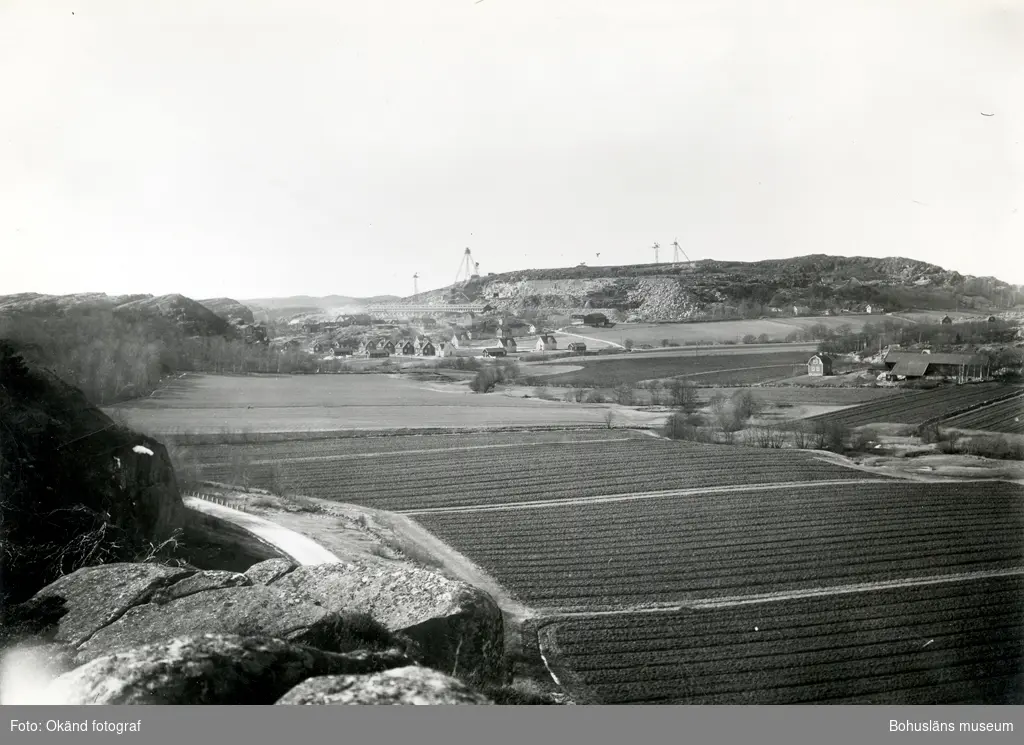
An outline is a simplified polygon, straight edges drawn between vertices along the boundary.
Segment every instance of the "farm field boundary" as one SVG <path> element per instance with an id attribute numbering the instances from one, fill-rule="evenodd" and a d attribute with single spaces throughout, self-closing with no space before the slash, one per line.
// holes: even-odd
<path id="1" fill-rule="evenodd" d="M 794 599 L 765 605 L 584 618 L 539 620 L 538 644 L 578 703 L 786 704 L 803 703 L 946 704 L 1022 704 L 1024 647 L 1020 642 L 1024 621 L 1018 610 L 1024 588 L 1020 574 L 879 590 L 867 593 Z"/>
<path id="2" fill-rule="evenodd" d="M 893 479 L 887 478 L 876 478 L 872 479 L 852 479 L 809 481 L 796 481 L 757 485 L 737 485 L 668 490 L 564 499 L 539 500 L 509 504 L 486 504 L 452 507 L 431 508 L 397 512 L 407 516 L 468 512 L 486 512 L 553 507 L 563 507 L 567 505 L 577 505 L 600 504 L 651 499 L 739 493 L 752 493 L 768 491 L 787 490 L 820 486 L 843 486 L 867 484 L 881 484 L 892 483 Z"/>
<path id="3" fill-rule="evenodd" d="M 952 416 L 941 421 L 946 426 L 960 429 L 996 432 L 1008 434 L 1024 434 L 1024 422 L 1021 417 L 1024 413 L 1024 394 L 1019 394 L 993 403 L 987 404 Z"/>
<path id="4" fill-rule="evenodd" d="M 1017 395 L 1022 392 L 1020 386 L 1007 386 L 997 383 L 981 383 L 913 392 L 809 418 L 805 421 L 837 422 L 853 427 L 877 423 L 892 423 L 918 426 L 930 421 L 936 421 Z"/>
<path id="5" fill-rule="evenodd" d="M 905 578 L 893 580 L 811 588 L 789 591 L 717 598 L 692 599 L 676 602 L 665 602 L 647 605 L 642 604 L 598 610 L 572 610 L 560 607 L 535 607 L 534 611 L 553 622 L 561 618 L 580 618 L 657 613 L 668 613 L 686 610 L 717 609 L 795 600 L 945 584 L 968 582 L 987 579 L 1024 576 L 1024 566 L 1011 568 L 931 576 Z"/>

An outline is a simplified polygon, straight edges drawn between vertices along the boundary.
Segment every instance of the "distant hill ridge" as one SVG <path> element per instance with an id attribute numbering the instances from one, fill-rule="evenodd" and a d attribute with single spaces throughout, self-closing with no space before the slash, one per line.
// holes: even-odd
<path id="1" fill-rule="evenodd" d="M 231 325 L 228 320 L 202 304 L 181 294 L 172 294 L 156 296 L 147 294 L 125 295 L 108 295 L 104 293 L 82 293 L 66 295 L 45 295 L 37 293 L 22 293 L 15 295 L 0 296 L 0 313 L 27 313 L 39 316 L 51 315 L 58 316 L 72 309 L 97 308 L 119 313 L 136 313 L 144 315 L 159 315 L 172 321 L 188 335 L 199 336 L 231 335 Z"/>
<path id="2" fill-rule="evenodd" d="M 915 307 L 936 309 L 971 308 L 983 310 L 1013 306 L 1021 300 L 1021 288 L 991 277 L 972 277 L 925 262 L 903 258 L 843 257 L 820 254 L 752 262 L 704 260 L 690 263 L 528 269 L 480 277 L 463 286 L 446 288 L 407 298 L 403 302 L 438 304 L 458 299 L 485 302 L 504 312 L 544 311 L 557 313 L 583 309 L 613 313 L 643 321 L 700 320 L 758 316 L 776 309 L 790 312 L 795 306 L 801 313 L 860 308 L 868 304 L 890 310 Z"/>

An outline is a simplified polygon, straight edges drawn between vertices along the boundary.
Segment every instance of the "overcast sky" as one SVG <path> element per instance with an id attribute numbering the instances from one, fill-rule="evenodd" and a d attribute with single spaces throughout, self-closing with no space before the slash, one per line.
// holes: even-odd
<path id="1" fill-rule="evenodd" d="M 0 0 L 0 293 L 141 292 L 249 298 L 295 294 L 412 294 L 412 273 L 420 273 L 420 290 L 452 283 L 467 245 L 485 273 L 535 267 L 653 262 L 656 240 L 666 261 L 677 238 L 690 258 L 752 260 L 818 253 L 913 257 L 966 273 L 1024 281 L 1024 0 L 232 0 Z"/>

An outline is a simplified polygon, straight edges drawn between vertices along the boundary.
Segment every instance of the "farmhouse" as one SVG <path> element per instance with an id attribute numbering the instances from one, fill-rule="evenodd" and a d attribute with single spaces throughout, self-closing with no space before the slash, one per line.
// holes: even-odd
<path id="1" fill-rule="evenodd" d="M 418 349 L 417 354 L 421 356 L 436 356 L 436 350 L 433 344 L 428 340 L 423 343 Z"/>
<path id="2" fill-rule="evenodd" d="M 983 377 L 987 370 L 987 361 L 978 355 L 945 353 L 920 353 L 889 351 L 883 359 L 889 376 L 899 378 L 919 378 L 928 376 L 953 377 L 960 379 L 967 377 Z"/>
<path id="3" fill-rule="evenodd" d="M 573 352 L 579 354 L 584 354 L 587 348 L 585 343 L 581 342 L 571 342 L 567 347 L 568 351 Z"/>
<path id="4" fill-rule="evenodd" d="M 446 341 L 437 349 L 436 356 L 444 358 L 456 356 L 457 347 L 449 341 Z"/>
<path id="5" fill-rule="evenodd" d="M 378 340 L 377 349 L 386 351 L 390 354 L 395 353 L 395 345 L 390 339 L 382 338 Z"/>
<path id="6" fill-rule="evenodd" d="M 500 339 L 499 338 L 499 342 L 504 348 L 508 353 L 514 353 L 518 351 L 518 347 L 517 343 L 514 338 L 510 337 L 505 337 Z"/>
<path id="7" fill-rule="evenodd" d="M 410 340 L 406 340 L 408 341 L 401 342 L 399 348 L 399 354 L 411 356 L 416 354 L 416 345 Z"/>
<path id="8" fill-rule="evenodd" d="M 544 334 L 539 336 L 535 346 L 535 351 L 539 352 L 553 350 L 557 350 L 557 342 L 554 336 L 548 334 Z"/>
<path id="9" fill-rule="evenodd" d="M 952 319 L 947 315 L 946 315 L 942 318 L 940 323 L 944 325 L 948 325 L 952 324 Z"/>
<path id="10" fill-rule="evenodd" d="M 469 346 L 472 338 L 470 333 L 454 333 L 450 342 L 454 347 L 458 348 L 462 346 Z"/>
<path id="11" fill-rule="evenodd" d="M 829 376 L 833 374 L 833 360 L 828 354 L 820 353 L 814 355 L 808 360 L 807 367 L 807 375 L 814 377 Z"/>
<path id="12" fill-rule="evenodd" d="M 333 349 L 334 356 L 338 357 L 342 357 L 351 356 L 354 354 L 354 349 L 347 347 L 337 347 Z"/>

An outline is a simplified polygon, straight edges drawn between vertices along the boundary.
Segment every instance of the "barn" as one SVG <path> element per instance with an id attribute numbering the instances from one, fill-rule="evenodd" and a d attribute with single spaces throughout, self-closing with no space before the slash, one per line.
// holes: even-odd
<path id="1" fill-rule="evenodd" d="M 974 377 L 984 377 L 987 373 L 987 360 L 976 355 L 955 353 L 919 353 L 890 351 L 883 359 L 889 376 L 899 378 L 917 378 L 933 376 L 940 377 L 950 377 L 960 379 Z"/>
<path id="2" fill-rule="evenodd" d="M 484 357 L 503 357 L 507 355 L 506 350 L 501 346 L 496 346 L 494 347 L 490 347 L 484 348 L 482 353 Z"/>
<path id="3" fill-rule="evenodd" d="M 567 346 L 567 350 L 579 354 L 584 354 L 587 348 L 585 343 L 581 342 L 572 342 Z"/>
<path id="4" fill-rule="evenodd" d="M 820 353 L 812 356 L 807 363 L 807 375 L 813 377 L 829 376 L 833 375 L 833 359 L 828 354 Z"/>

